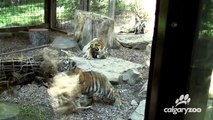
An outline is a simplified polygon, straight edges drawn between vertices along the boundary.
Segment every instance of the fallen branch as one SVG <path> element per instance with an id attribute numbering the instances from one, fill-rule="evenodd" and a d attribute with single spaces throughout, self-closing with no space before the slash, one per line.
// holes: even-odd
<path id="1" fill-rule="evenodd" d="M 19 50 L 9 52 L 0 54 L 0 56 L 6 55 L 14 53 L 24 52 L 27 51 L 41 48 L 46 47 L 50 46 L 48 45 L 50 44 L 44 44 L 44 45 L 33 47 Z"/>

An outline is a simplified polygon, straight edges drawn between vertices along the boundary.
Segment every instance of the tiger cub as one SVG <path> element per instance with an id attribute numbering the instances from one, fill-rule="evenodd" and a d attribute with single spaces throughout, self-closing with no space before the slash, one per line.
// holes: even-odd
<path id="1" fill-rule="evenodd" d="M 81 71 L 80 69 L 79 74 L 79 81 L 81 88 L 81 92 L 82 94 L 90 96 L 94 102 L 100 102 L 110 104 L 115 104 L 116 106 L 120 106 L 122 101 L 121 100 L 120 94 L 118 92 L 111 84 L 105 75 L 102 74 L 97 72 L 91 71 Z"/>
<path id="2" fill-rule="evenodd" d="M 52 84 L 48 90 L 48 92 L 52 98 L 53 101 L 55 101 L 55 105 L 53 107 L 56 113 L 67 114 L 65 113 L 77 112 L 83 110 L 92 108 L 90 107 L 92 106 L 88 106 L 92 101 L 88 96 L 84 95 L 81 94 L 81 88 L 79 82 L 79 74 L 66 72 L 61 72 L 53 77 L 53 81 Z"/>
<path id="3" fill-rule="evenodd" d="M 92 59 L 96 58 L 101 59 L 105 59 L 106 57 L 107 51 L 106 47 L 105 42 L 100 36 L 99 38 L 95 38 L 86 45 L 84 46 L 82 52 L 83 50 L 83 57 L 88 59 Z"/>
<path id="4" fill-rule="evenodd" d="M 122 102 L 120 95 L 107 79 L 106 76 L 100 73 L 92 71 L 82 71 L 80 68 L 76 67 L 74 69 L 68 72 L 62 72 L 53 77 L 53 81 L 52 84 L 48 90 L 48 92 L 58 103 L 54 108 L 57 113 L 66 113 L 77 112 L 83 110 L 92 108 L 92 106 L 88 106 L 93 102 L 100 102 L 108 104 L 114 104 L 119 107 L 121 106 Z"/>

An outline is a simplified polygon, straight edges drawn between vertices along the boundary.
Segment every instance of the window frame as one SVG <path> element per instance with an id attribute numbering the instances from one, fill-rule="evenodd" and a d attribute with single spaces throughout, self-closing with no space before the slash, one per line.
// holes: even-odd
<path id="1" fill-rule="evenodd" d="M 145 120 L 157 120 L 159 119 L 164 120 L 168 119 L 177 120 L 185 119 L 186 115 L 179 113 L 175 115 L 166 113 L 162 110 L 167 107 L 171 107 L 175 105 L 175 100 L 180 97 L 181 94 L 188 94 L 189 90 L 189 85 L 190 81 L 189 76 L 190 76 L 192 60 L 193 50 L 194 45 L 197 40 L 198 36 L 199 23 L 200 19 L 201 7 L 203 0 L 195 0 L 191 1 L 179 0 L 157 0 L 156 5 L 156 12 L 154 33 L 153 38 L 149 77 L 147 95 L 145 114 Z M 205 110 L 203 110 L 200 116 L 197 112 L 194 118 L 201 120 L 200 118 L 204 118 Z M 206 96 L 203 97 L 206 98 Z"/>

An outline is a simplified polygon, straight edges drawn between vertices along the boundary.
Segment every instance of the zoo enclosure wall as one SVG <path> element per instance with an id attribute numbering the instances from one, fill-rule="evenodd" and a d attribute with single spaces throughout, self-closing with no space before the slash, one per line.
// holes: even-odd
<path id="1" fill-rule="evenodd" d="M 100 0 L 99 2 L 95 0 L 41 0 L 1 0 L 0 3 L 0 32 L 8 31 L 12 31 L 27 30 L 30 28 L 38 27 L 43 28 L 50 28 L 59 30 L 64 31 L 71 31 L 74 29 L 73 20 L 74 11 L 78 9 L 83 10 L 89 11 L 108 16 L 109 8 L 111 6 L 109 0 Z M 131 11 L 131 6 L 127 6 L 128 3 L 125 2 L 125 0 L 116 0 L 114 4 L 115 4 L 114 14 L 115 22 L 119 24 L 121 24 L 132 21 L 131 20 L 131 13 L 128 11 Z M 137 1 L 139 0 L 135 0 L 133 1 Z M 121 12 L 124 11 L 125 9 L 125 12 Z"/>

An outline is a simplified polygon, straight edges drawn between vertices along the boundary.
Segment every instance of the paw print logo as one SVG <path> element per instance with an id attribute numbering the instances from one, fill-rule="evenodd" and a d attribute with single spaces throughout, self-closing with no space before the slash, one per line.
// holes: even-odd
<path id="1" fill-rule="evenodd" d="M 189 94 L 184 95 L 186 96 L 182 95 L 177 99 L 176 98 L 175 105 L 176 103 L 175 107 L 181 104 L 185 104 L 186 105 L 187 103 L 188 105 L 191 100 L 191 98 L 189 98 Z"/>

